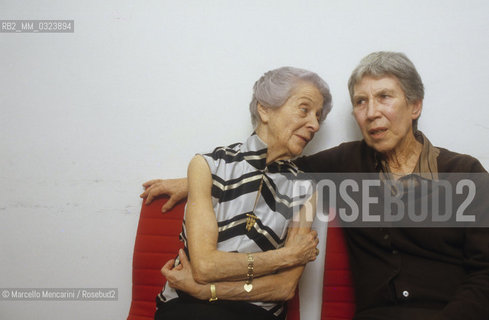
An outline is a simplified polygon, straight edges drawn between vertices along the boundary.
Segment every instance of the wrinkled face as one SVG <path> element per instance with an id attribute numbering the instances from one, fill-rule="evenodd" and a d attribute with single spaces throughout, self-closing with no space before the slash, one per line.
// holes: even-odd
<path id="1" fill-rule="evenodd" d="M 288 159 L 300 155 L 307 144 L 319 129 L 319 121 L 321 114 L 323 102 L 323 98 L 319 90 L 313 84 L 306 82 L 302 82 L 292 92 L 288 100 L 280 108 L 270 108 L 260 107 L 260 114 L 263 123 L 267 125 L 268 129 L 268 134 L 267 141 L 269 152 L 273 152 L 280 155 L 277 159 Z"/>
<path id="2" fill-rule="evenodd" d="M 354 86 L 353 105 L 353 114 L 367 144 L 379 152 L 385 153 L 393 151 L 403 147 L 405 143 L 412 134 L 412 121 L 420 116 L 422 104 L 421 101 L 414 103 L 408 103 L 403 90 L 395 76 L 387 76 L 376 78 L 370 76 L 366 76 Z"/>

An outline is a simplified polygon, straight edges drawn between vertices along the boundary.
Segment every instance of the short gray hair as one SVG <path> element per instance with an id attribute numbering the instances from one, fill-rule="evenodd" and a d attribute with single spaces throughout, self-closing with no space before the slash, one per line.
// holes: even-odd
<path id="1" fill-rule="evenodd" d="M 319 121 L 321 123 L 330 111 L 332 107 L 332 99 L 329 87 L 326 82 L 315 73 L 307 70 L 291 67 L 282 67 L 267 72 L 254 84 L 252 100 L 250 103 L 250 110 L 253 128 L 254 126 L 255 130 L 260 122 L 260 118 L 258 112 L 258 103 L 265 107 L 272 108 L 277 108 L 283 105 L 289 99 L 293 89 L 301 83 L 308 82 L 314 85 L 319 91 L 323 98 L 323 104 Z"/>
<path id="2" fill-rule="evenodd" d="M 371 53 L 362 59 L 359 64 L 354 70 L 349 79 L 348 84 L 349 94 L 353 104 L 354 87 L 364 76 L 381 77 L 391 75 L 397 78 L 404 93 L 408 103 L 415 103 L 424 99 L 424 86 L 420 77 L 413 63 L 409 60 L 405 54 L 397 52 L 380 51 Z M 417 131 L 417 121 L 420 118 L 413 120 L 413 130 Z"/>

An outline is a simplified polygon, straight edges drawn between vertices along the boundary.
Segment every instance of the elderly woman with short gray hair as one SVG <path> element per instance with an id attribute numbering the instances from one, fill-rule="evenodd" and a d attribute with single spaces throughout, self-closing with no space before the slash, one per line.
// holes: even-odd
<path id="1" fill-rule="evenodd" d="M 196 155 L 190 163 L 188 170 L 188 199 L 181 237 L 186 248 L 180 251 L 177 259 L 168 261 L 162 269 L 162 273 L 167 279 L 167 284 L 157 298 L 157 308 L 155 319 L 280 319 L 286 319 L 285 301 L 293 297 L 299 279 L 306 263 L 316 258 L 318 241 L 316 232 L 310 229 L 311 221 L 306 221 L 302 208 L 304 196 L 311 196 L 311 189 L 301 194 L 293 194 L 293 181 L 284 174 L 298 175 L 299 169 L 289 160 L 300 155 L 319 128 L 331 108 L 331 96 L 327 84 L 315 73 L 297 68 L 283 67 L 265 73 L 254 85 L 250 111 L 255 132 L 244 142 L 217 148 L 210 153 Z M 293 212 L 299 212 L 298 224 L 291 224 Z M 152 183 L 146 189 L 151 191 Z"/>
<path id="2" fill-rule="evenodd" d="M 479 226 L 475 228 L 455 227 L 451 224 L 442 228 L 426 227 L 423 222 L 415 224 L 416 228 L 402 227 L 378 228 L 368 227 L 344 228 L 348 247 L 356 302 L 355 320 L 406 319 L 489 319 L 489 229 Z M 410 196 L 416 194 L 416 201 L 423 197 L 431 203 L 439 200 L 435 192 L 423 191 L 423 185 L 445 178 L 451 173 L 480 174 L 487 179 L 487 173 L 479 161 L 470 156 L 433 146 L 426 136 L 416 128 L 423 106 L 424 88 L 421 78 L 414 65 L 403 53 L 382 51 L 372 53 L 363 58 L 351 74 L 348 85 L 353 108 L 353 115 L 363 136 L 363 141 L 348 142 L 308 157 L 297 159 L 296 164 L 305 171 L 316 172 L 351 172 L 372 173 L 385 181 L 384 190 L 396 192 L 389 184 L 395 181 L 396 185 L 413 186 L 408 192 Z M 421 208 L 413 206 L 415 215 L 432 217 L 437 213 L 434 208 Z M 481 202 L 479 216 L 487 215 L 487 203 Z M 381 208 L 376 211 L 383 219 L 388 211 Z M 406 213 L 401 209 L 397 209 L 397 214 Z M 385 202 L 386 194 L 378 202 Z M 484 183 L 477 186 L 484 190 Z"/>

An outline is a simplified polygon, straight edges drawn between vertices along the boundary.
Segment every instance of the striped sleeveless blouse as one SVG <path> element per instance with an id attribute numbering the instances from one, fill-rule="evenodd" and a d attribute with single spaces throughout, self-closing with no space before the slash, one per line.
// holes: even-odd
<path id="1" fill-rule="evenodd" d="M 293 179 L 300 171 L 293 162 L 286 160 L 280 160 L 266 165 L 267 146 L 254 132 L 245 143 L 238 143 L 225 147 L 218 147 L 213 152 L 202 155 L 208 163 L 212 176 L 213 183 L 212 190 L 212 201 L 218 224 L 218 238 L 217 249 L 221 251 L 245 253 L 251 253 L 277 249 L 283 246 L 287 235 L 288 227 L 294 212 L 298 212 L 299 208 L 312 193 L 312 185 L 306 181 L 298 181 Z M 284 303 L 268 302 L 250 302 L 272 313 L 277 317 L 282 317 L 285 312 Z M 159 295 L 160 301 L 167 301 L 178 297 L 178 292 L 167 284 Z M 185 219 L 180 237 L 187 249 L 185 223 Z M 247 226 L 247 214 L 252 214 L 258 217 Z"/>

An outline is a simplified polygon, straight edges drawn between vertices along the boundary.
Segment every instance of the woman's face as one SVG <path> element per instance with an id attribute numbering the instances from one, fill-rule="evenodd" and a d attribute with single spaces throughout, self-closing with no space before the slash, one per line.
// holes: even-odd
<path id="1" fill-rule="evenodd" d="M 418 118 L 421 112 L 421 102 L 413 103 L 408 103 L 404 93 L 396 77 L 392 76 L 386 76 L 378 78 L 366 76 L 354 86 L 353 105 L 353 114 L 367 144 L 379 152 L 386 153 L 401 150 L 412 135 L 412 121 Z"/>
<path id="2" fill-rule="evenodd" d="M 323 103 L 323 98 L 319 90 L 313 84 L 306 82 L 302 82 L 297 85 L 284 105 L 278 108 L 268 108 L 259 106 L 259 110 L 262 120 L 262 124 L 267 125 L 267 131 L 266 142 L 268 146 L 269 155 L 273 154 L 273 160 L 288 159 L 300 155 L 307 144 L 319 129 L 319 121 L 321 114 Z"/>

